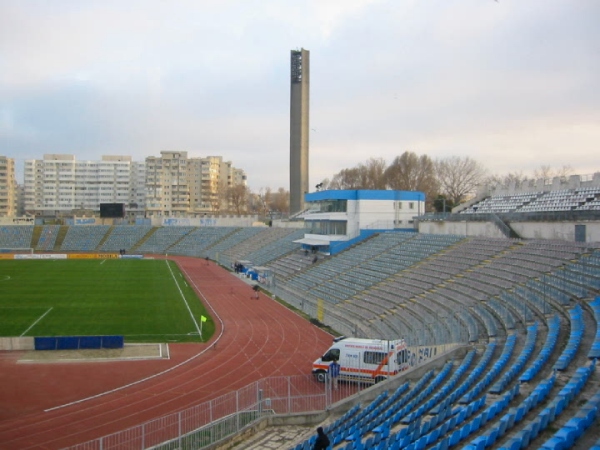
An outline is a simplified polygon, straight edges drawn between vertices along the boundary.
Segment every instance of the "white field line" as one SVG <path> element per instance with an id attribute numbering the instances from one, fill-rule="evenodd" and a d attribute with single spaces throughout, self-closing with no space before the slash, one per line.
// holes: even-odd
<path id="1" fill-rule="evenodd" d="M 174 273 L 171 268 L 168 260 L 164 260 L 168 268 L 183 300 L 189 313 L 191 318 L 195 325 L 197 331 L 201 338 L 201 331 L 199 325 L 194 316 L 184 295 Z"/>
<path id="2" fill-rule="evenodd" d="M 41 320 L 54 308 L 52 307 L 51 307 L 42 315 L 34 322 L 30 326 L 30 327 L 25 330 L 20 336 L 21 337 L 22 337 L 30 330 Z"/>
<path id="3" fill-rule="evenodd" d="M 105 259 L 101 261 L 100 265 L 104 264 L 106 261 L 106 259 Z"/>
<path id="4" fill-rule="evenodd" d="M 12 278 L 11 277 L 7 275 L 8 276 L 6 276 L 0 280 L 1 281 L 8 281 Z"/>

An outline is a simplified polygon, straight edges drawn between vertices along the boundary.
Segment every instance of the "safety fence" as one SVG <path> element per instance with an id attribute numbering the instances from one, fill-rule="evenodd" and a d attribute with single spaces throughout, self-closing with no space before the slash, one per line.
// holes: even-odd
<path id="1" fill-rule="evenodd" d="M 342 378 L 333 385 L 327 376 L 323 382 L 319 382 L 312 374 L 291 376 L 271 377 L 260 380 L 238 390 L 179 412 L 173 413 L 122 431 L 70 447 L 64 450 L 193 450 L 205 448 L 215 443 L 238 434 L 243 428 L 257 423 L 266 416 L 304 413 L 308 414 L 326 411 L 334 404 L 372 387 L 373 380 L 347 382 Z M 447 354 L 461 345 L 448 344 L 435 347 L 422 347 L 416 351 L 417 358 L 402 374 L 408 374 L 419 367 Z"/>
<path id="2" fill-rule="evenodd" d="M 168 415 L 119 432 L 70 447 L 67 450 L 141 450 L 145 449 L 168 450 L 201 449 L 240 432 L 243 428 L 269 415 L 278 414 L 307 413 L 325 410 L 332 402 L 340 400 L 344 396 L 349 395 L 366 386 L 352 385 L 348 384 L 345 390 L 337 392 L 335 397 L 331 395 L 328 383 L 320 383 L 311 375 L 272 377 L 255 382 L 241 389 L 179 412 Z"/>

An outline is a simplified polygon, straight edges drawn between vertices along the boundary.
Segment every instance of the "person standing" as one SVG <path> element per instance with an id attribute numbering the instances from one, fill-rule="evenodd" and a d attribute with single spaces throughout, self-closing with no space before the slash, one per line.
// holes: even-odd
<path id="1" fill-rule="evenodd" d="M 331 381 L 332 380 L 333 387 L 336 391 L 338 388 L 338 378 L 340 374 L 340 366 L 336 359 L 334 359 L 330 365 L 328 370 Z"/>
<path id="2" fill-rule="evenodd" d="M 330 445 L 330 441 L 328 437 L 325 433 L 322 427 L 318 427 L 317 430 L 317 434 L 318 434 L 317 438 L 313 447 L 313 450 L 327 450 L 327 449 Z"/>

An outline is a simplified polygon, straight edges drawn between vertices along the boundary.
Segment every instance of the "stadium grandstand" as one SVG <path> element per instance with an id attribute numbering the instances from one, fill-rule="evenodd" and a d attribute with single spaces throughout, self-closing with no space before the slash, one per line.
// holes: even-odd
<path id="1" fill-rule="evenodd" d="M 340 252 L 325 252 L 303 242 L 304 230 L 278 227 L 105 225 L 60 226 L 50 225 L 9 225 L 0 227 L 0 245 L 47 251 L 80 251 L 107 252 L 121 249 L 140 254 L 178 254 L 213 259 L 228 269 L 237 261 L 246 261 L 246 276 L 285 303 L 342 335 L 378 339 L 403 337 L 411 348 L 460 348 L 462 353 L 441 353 L 436 365 L 374 385 L 367 394 L 324 405 L 323 409 L 279 412 L 274 409 L 256 420 L 269 428 L 263 433 L 243 433 L 249 444 L 238 448 L 268 448 L 267 441 L 278 435 L 280 448 L 295 450 L 313 449 L 316 424 L 323 426 L 334 450 L 378 449 L 599 448 L 598 415 L 600 408 L 600 377 L 596 370 L 600 351 L 600 173 L 587 181 L 577 178 L 481 195 L 448 215 L 427 215 L 418 217 L 413 230 L 378 229 L 361 235 Z M 220 448 L 231 448 L 242 439 L 239 429 L 222 439 Z M 251 267 L 260 265 L 270 276 L 257 278 Z M 282 437 L 291 429 L 300 429 L 291 440 Z M 306 423 L 298 428 L 300 412 Z"/>

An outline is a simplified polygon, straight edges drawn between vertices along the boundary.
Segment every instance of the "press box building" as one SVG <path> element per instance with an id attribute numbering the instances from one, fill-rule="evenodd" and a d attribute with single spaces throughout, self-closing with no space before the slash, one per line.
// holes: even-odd
<path id="1" fill-rule="evenodd" d="M 322 252 L 334 254 L 348 247 L 369 234 L 382 231 L 415 231 L 414 222 L 415 218 L 425 213 L 425 193 L 416 191 L 374 190 L 325 190 L 307 194 L 305 198 L 307 212 L 301 216 L 304 220 L 306 232 L 304 238 L 294 242 L 303 244 L 307 247 L 316 247 Z"/>

